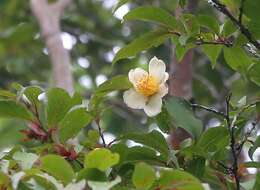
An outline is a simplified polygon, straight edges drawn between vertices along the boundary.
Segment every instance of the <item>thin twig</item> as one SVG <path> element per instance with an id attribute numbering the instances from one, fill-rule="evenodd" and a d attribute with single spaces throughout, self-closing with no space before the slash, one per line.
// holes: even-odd
<path id="1" fill-rule="evenodd" d="M 106 147 L 106 144 L 104 136 L 102 130 L 100 126 L 100 122 L 99 119 L 96 119 L 96 123 L 98 127 L 99 134 L 100 136 L 104 147 Z"/>
<path id="2" fill-rule="evenodd" d="M 260 50 L 260 43 L 256 40 L 248 29 L 238 20 L 234 17 L 224 4 L 223 4 L 218 0 L 211 0 L 209 1 L 212 6 L 225 15 L 237 26 L 240 31 L 248 40 L 251 43 L 259 50 Z"/>
<path id="3" fill-rule="evenodd" d="M 203 109 L 210 112 L 214 113 L 222 117 L 226 118 L 226 114 L 223 112 L 217 110 L 213 108 L 207 107 L 202 105 L 196 104 L 189 104 L 194 108 L 196 108 Z"/>
<path id="4" fill-rule="evenodd" d="M 236 150 L 235 132 L 235 122 L 237 117 L 235 117 L 231 123 L 230 118 L 230 114 L 229 116 L 230 110 L 229 111 L 231 96 L 232 94 L 230 93 L 226 98 L 226 120 L 229 132 L 230 138 L 231 138 L 230 143 L 231 151 L 233 160 L 232 169 L 232 173 L 235 179 L 236 186 L 236 190 L 240 190 L 240 180 L 238 174 L 238 159 L 237 155 Z"/>
<path id="5" fill-rule="evenodd" d="M 241 2 L 239 10 L 239 19 L 238 19 L 240 24 L 242 24 L 243 11 L 244 5 L 245 0 L 241 0 Z"/>

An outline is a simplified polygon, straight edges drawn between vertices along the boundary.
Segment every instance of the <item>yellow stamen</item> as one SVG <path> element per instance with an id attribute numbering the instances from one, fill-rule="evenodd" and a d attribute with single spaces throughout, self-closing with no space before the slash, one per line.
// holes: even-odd
<path id="1" fill-rule="evenodd" d="M 138 92 L 145 96 L 150 96 L 156 93 L 157 91 L 158 93 L 159 88 L 159 84 L 156 78 L 152 76 L 148 75 L 149 76 L 146 76 L 137 82 L 136 89 Z"/>

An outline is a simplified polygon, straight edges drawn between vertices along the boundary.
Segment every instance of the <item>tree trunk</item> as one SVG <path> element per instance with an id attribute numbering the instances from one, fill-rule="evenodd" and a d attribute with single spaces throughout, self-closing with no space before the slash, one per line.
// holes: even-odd
<path id="1" fill-rule="evenodd" d="M 48 0 L 31 0 L 31 7 L 32 11 L 35 15 L 41 29 L 41 33 L 48 50 L 50 56 L 52 67 L 52 72 L 54 84 L 56 86 L 67 90 L 71 95 L 74 91 L 73 86 L 73 80 L 72 73 L 70 67 L 70 62 L 71 62 L 69 53 L 63 46 L 61 35 L 60 22 L 60 18 L 64 10 L 71 2 L 71 0 L 59 0 L 54 3 L 48 3 Z"/>

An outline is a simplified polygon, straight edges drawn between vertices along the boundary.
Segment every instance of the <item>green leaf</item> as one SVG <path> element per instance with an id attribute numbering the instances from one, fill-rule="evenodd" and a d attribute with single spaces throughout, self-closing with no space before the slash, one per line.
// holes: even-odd
<path id="1" fill-rule="evenodd" d="M 159 29 L 161 30 L 157 30 L 147 33 L 140 37 L 136 39 L 126 46 L 118 51 L 114 58 L 112 63 L 115 64 L 118 60 L 126 58 L 131 56 L 135 56 L 138 53 L 144 50 L 146 50 L 152 47 L 155 47 L 161 44 L 168 38 L 173 35 L 168 32 L 170 31 Z"/>
<path id="2" fill-rule="evenodd" d="M 5 90 L 0 90 L 0 97 L 10 98 L 11 99 L 15 99 L 16 98 L 16 94 L 13 93 L 9 91 Z"/>
<path id="3" fill-rule="evenodd" d="M 170 29 L 175 30 L 179 27 L 178 26 L 176 19 L 174 19 L 176 18 L 166 11 L 160 8 L 155 7 L 151 7 L 147 6 L 148 7 L 139 7 L 127 13 L 123 18 L 125 21 L 134 20 L 141 20 L 153 22 L 157 23 L 166 27 Z"/>
<path id="4" fill-rule="evenodd" d="M 119 0 L 115 7 L 113 8 L 113 12 L 114 14 L 117 10 L 118 9 L 123 5 L 131 1 L 132 0 Z"/>
<path id="5" fill-rule="evenodd" d="M 93 119 L 91 115 L 87 112 L 85 108 L 77 108 L 68 112 L 65 116 L 63 120 L 59 123 L 60 133 L 60 139 L 63 143 L 70 138 L 75 137 L 73 136 L 77 135 L 80 130 L 88 125 L 92 120 Z"/>
<path id="6" fill-rule="evenodd" d="M 231 47 L 233 48 L 224 47 L 224 57 L 227 63 L 232 69 L 242 71 L 246 71 L 246 70 L 252 62 L 248 56 L 242 48 L 238 47 Z"/>
<path id="7" fill-rule="evenodd" d="M 250 67 L 249 71 L 248 72 L 249 79 L 253 82 L 259 86 L 260 86 L 260 74 L 259 76 L 260 68 L 260 62 L 256 63 L 251 66 Z"/>
<path id="8" fill-rule="evenodd" d="M 246 168 L 260 168 L 260 162 L 246 162 L 244 163 L 243 163 Z"/>
<path id="9" fill-rule="evenodd" d="M 177 127 L 180 127 L 184 129 L 191 134 L 194 138 L 198 138 L 202 131 L 203 125 L 202 127 L 202 122 L 196 118 L 194 116 L 192 112 L 191 108 L 188 104 L 188 103 L 181 99 L 176 97 L 172 97 L 166 101 L 166 108 L 168 111 L 171 117 L 174 121 Z"/>
<path id="10" fill-rule="evenodd" d="M 68 184 L 69 183 L 74 179 L 75 175 L 73 170 L 71 166 L 65 159 L 60 156 L 56 155 L 47 155 L 41 158 L 41 169 L 45 171 L 59 180 L 61 180 L 64 184 Z"/>
<path id="11" fill-rule="evenodd" d="M 156 121 L 158 126 L 162 132 L 167 133 L 169 133 L 172 126 L 171 119 L 169 114 L 166 108 L 165 109 L 165 105 L 163 105 L 162 110 L 156 117 Z"/>
<path id="12" fill-rule="evenodd" d="M 203 149 L 203 151 L 207 156 L 207 154 L 210 155 L 213 153 L 217 152 L 217 151 L 225 148 L 225 146 L 227 146 L 229 142 L 229 135 L 228 131 L 226 127 L 213 127 L 215 128 L 210 128 L 203 133 L 198 141 L 197 145 L 195 145 L 199 148 Z"/>
<path id="13" fill-rule="evenodd" d="M 47 91 L 47 101 L 48 99 L 47 106 L 47 118 L 49 127 L 51 127 L 58 124 L 64 117 L 71 107 L 75 105 L 80 104 L 79 100 L 77 96 L 74 96 L 72 99 L 70 96 L 65 90 L 58 88 L 52 88 Z"/>
<path id="14" fill-rule="evenodd" d="M 150 166 L 147 164 L 142 162 L 135 165 L 134 173 L 133 174 L 132 178 L 133 184 L 134 184 L 136 188 L 141 189 L 147 190 L 147 189 L 151 188 L 156 178 L 155 170 Z"/>
<path id="15" fill-rule="evenodd" d="M 178 170 L 163 170 L 161 173 L 159 181 L 160 188 L 161 187 L 165 189 L 171 189 L 190 190 L 204 190 L 203 186 L 202 185 L 199 180 L 190 174 L 186 172 Z"/>
<path id="16" fill-rule="evenodd" d="M 168 145 L 163 135 L 159 132 L 155 130 L 153 130 L 153 131 L 147 134 L 133 133 L 129 133 L 121 136 L 120 139 L 127 140 L 132 140 L 136 142 L 147 146 L 150 147 L 159 152 L 165 157 L 168 158 L 169 156 L 169 150 Z"/>
<path id="17" fill-rule="evenodd" d="M 78 174 L 77 177 L 77 181 L 80 181 L 84 179 L 86 180 L 95 181 L 106 181 L 107 179 L 106 175 L 105 173 L 100 171 L 100 170 L 93 168 L 86 168 L 82 169 Z"/>
<path id="18" fill-rule="evenodd" d="M 197 18 L 200 25 L 200 26 L 205 27 L 210 30 L 217 34 L 219 33 L 219 25 L 216 18 L 206 15 L 198 15 Z"/>
<path id="19" fill-rule="evenodd" d="M 91 96 L 90 104 L 90 108 L 92 109 L 96 107 L 103 99 L 108 93 L 117 90 L 123 90 L 131 88 L 132 84 L 129 81 L 127 76 L 123 75 L 118 75 L 108 80 L 99 86 L 95 91 L 92 97 Z"/>
<path id="20" fill-rule="evenodd" d="M 200 32 L 200 28 L 199 23 L 196 16 L 191 14 L 182 14 L 181 19 L 184 26 L 186 32 L 189 37 L 198 35 Z"/>
<path id="21" fill-rule="evenodd" d="M 202 48 L 203 51 L 207 56 L 210 60 L 211 62 L 212 68 L 214 68 L 217 62 L 217 59 L 222 49 L 222 46 L 220 45 L 203 45 Z"/>
<path id="22" fill-rule="evenodd" d="M 96 168 L 100 170 L 101 171 L 105 171 L 111 167 L 115 165 L 119 162 L 119 154 L 115 153 L 113 153 L 109 150 L 104 148 L 98 148 L 88 153 L 85 157 L 84 166 L 87 168 Z"/>
<path id="23" fill-rule="evenodd" d="M 128 76 L 123 75 L 119 75 L 114 77 L 109 80 L 108 80 L 99 86 L 95 91 L 95 93 L 112 92 L 110 91 L 119 90 L 123 90 L 128 89 L 132 87 L 132 84 L 129 82 L 128 77 Z"/>
<path id="24" fill-rule="evenodd" d="M 88 182 L 88 186 L 91 187 L 92 190 L 109 190 L 113 187 L 121 182 L 121 179 L 118 175 L 113 181 L 105 182 L 89 181 Z"/>
<path id="25" fill-rule="evenodd" d="M 128 147 L 124 144 L 119 143 L 112 146 L 112 148 L 113 152 L 117 152 L 120 156 L 120 161 L 119 165 L 128 164 L 128 163 L 145 162 L 152 165 L 163 166 L 165 166 L 165 163 L 169 160 L 165 160 L 161 155 L 157 155 L 156 153 L 157 152 L 152 149 L 145 147 L 136 146 L 130 148 Z"/>
<path id="26" fill-rule="evenodd" d="M 31 169 L 31 168 L 36 160 L 38 159 L 38 155 L 32 153 L 20 152 L 15 152 L 13 156 L 13 159 L 17 161 L 18 161 L 18 162 L 21 166 L 22 170 L 26 170 Z"/>
<path id="27" fill-rule="evenodd" d="M 233 33 L 237 31 L 237 29 L 235 25 L 234 25 L 232 21 L 228 20 L 227 19 L 223 25 L 221 33 L 223 35 L 226 37 L 228 37 L 233 34 Z"/>
<path id="28" fill-rule="evenodd" d="M 260 147 L 260 136 L 257 136 L 257 138 L 254 143 L 253 146 L 250 147 L 248 152 L 249 156 L 251 159 L 252 161 L 253 159 L 253 155 L 257 148 Z"/>
<path id="29" fill-rule="evenodd" d="M 25 88 L 24 88 L 23 92 L 32 104 L 37 105 L 38 101 L 39 103 L 38 97 L 43 91 L 40 87 L 34 86 L 30 86 Z"/>
<path id="30" fill-rule="evenodd" d="M 193 48 L 194 46 L 195 45 L 190 43 L 188 44 L 184 45 L 186 46 L 182 46 L 182 45 L 178 43 L 177 45 L 176 43 L 175 51 L 176 57 L 178 62 L 180 62 L 189 50 Z"/>
<path id="31" fill-rule="evenodd" d="M 20 104 L 13 101 L 7 100 L 0 100 L 0 117 L 14 118 L 21 119 L 30 120 L 30 122 L 33 118 L 32 114 L 26 108 Z"/>
<path id="32" fill-rule="evenodd" d="M 201 157 L 197 157 L 193 159 L 187 163 L 187 167 L 186 171 L 190 173 L 199 178 L 200 178 L 204 175 L 205 169 L 205 162 L 206 162 L 205 158 Z"/>

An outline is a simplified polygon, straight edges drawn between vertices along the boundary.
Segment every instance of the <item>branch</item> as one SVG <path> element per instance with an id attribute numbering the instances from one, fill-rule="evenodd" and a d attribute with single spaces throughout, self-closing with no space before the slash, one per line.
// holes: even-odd
<path id="1" fill-rule="evenodd" d="M 238 159 L 236 151 L 236 147 L 235 134 L 234 132 L 235 126 L 234 127 L 237 117 L 234 117 L 233 121 L 231 123 L 230 121 L 230 117 L 229 112 L 230 114 L 229 105 L 230 107 L 230 102 L 232 94 L 230 93 L 226 98 L 226 119 L 228 127 L 229 133 L 230 139 L 231 137 L 230 144 L 233 161 L 232 168 L 232 173 L 235 179 L 236 186 L 236 190 L 240 190 L 240 180 L 238 174 Z"/>
<path id="2" fill-rule="evenodd" d="M 213 108 L 207 107 L 202 105 L 196 104 L 189 104 L 194 108 L 196 108 L 203 109 L 210 112 L 214 113 L 222 117 L 226 118 L 226 114 L 220 111 L 216 110 Z"/>
<path id="3" fill-rule="evenodd" d="M 101 138 L 103 145 L 103 147 L 106 147 L 106 144 L 104 136 L 100 125 L 100 120 L 98 119 L 96 119 L 96 123 L 98 127 L 99 134 Z"/>
<path id="4" fill-rule="evenodd" d="M 260 50 L 260 43 L 253 37 L 251 33 L 240 21 L 236 19 L 226 7 L 226 6 L 217 0 L 208 0 L 208 1 L 212 6 L 225 15 L 233 22 L 233 24 L 237 26 L 240 31 L 248 40 L 251 43 L 259 50 Z M 241 20 L 243 12 L 240 12 L 241 16 Z"/>
<path id="5" fill-rule="evenodd" d="M 239 19 L 238 19 L 240 24 L 242 24 L 243 11 L 244 5 L 245 0 L 241 0 L 241 2 L 239 10 L 240 11 L 239 14 Z"/>

